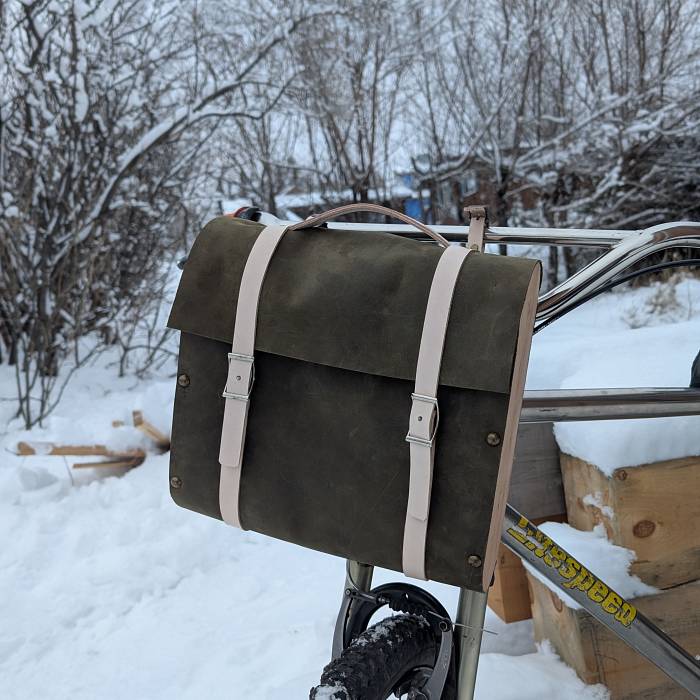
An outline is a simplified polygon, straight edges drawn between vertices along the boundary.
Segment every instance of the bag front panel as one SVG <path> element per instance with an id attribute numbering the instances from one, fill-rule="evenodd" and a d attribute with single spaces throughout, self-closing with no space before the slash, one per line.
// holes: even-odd
<path id="1" fill-rule="evenodd" d="M 408 486 L 409 447 L 405 440 L 412 385 L 410 381 L 360 373 L 258 352 L 256 356 L 256 379 L 251 400 L 241 481 L 240 510 L 243 527 L 314 549 L 400 571 Z M 441 387 L 438 396 L 441 409 L 428 533 L 426 569 L 429 579 L 480 590 L 482 571 L 466 565 L 470 553 L 484 558 L 501 448 L 487 445 L 486 434 L 504 430 L 508 395 Z M 189 374 L 189 386 L 177 387 L 170 475 L 179 477 L 182 486 L 171 491 L 178 504 L 220 519 L 218 501 L 219 477 L 218 449 L 224 401 L 220 394 L 226 377 L 227 344 L 182 333 L 179 374 Z"/>

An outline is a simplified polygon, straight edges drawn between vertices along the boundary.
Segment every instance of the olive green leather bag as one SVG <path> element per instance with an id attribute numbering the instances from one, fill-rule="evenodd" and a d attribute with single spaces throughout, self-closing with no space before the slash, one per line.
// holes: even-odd
<path id="1" fill-rule="evenodd" d="M 450 245 L 416 221 L 416 225 L 443 245 L 432 245 L 378 230 L 356 231 L 319 227 L 324 216 L 292 226 L 270 226 L 223 216 L 210 222 L 197 237 L 185 266 L 168 325 L 181 331 L 170 467 L 171 494 L 177 504 L 228 523 L 331 554 L 475 590 L 487 589 L 494 569 L 512 462 L 540 278 L 537 261 L 488 254 Z"/>

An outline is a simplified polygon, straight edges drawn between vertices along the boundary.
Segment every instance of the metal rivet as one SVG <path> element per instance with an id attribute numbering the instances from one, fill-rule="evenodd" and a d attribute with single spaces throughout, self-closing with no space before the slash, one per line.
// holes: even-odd
<path id="1" fill-rule="evenodd" d="M 486 437 L 486 441 L 489 446 L 496 446 L 500 445 L 501 441 L 501 436 L 496 432 L 489 432 Z"/>
<path id="2" fill-rule="evenodd" d="M 236 376 L 236 381 L 241 381 L 241 376 L 239 375 Z"/>
<path id="3" fill-rule="evenodd" d="M 422 416 L 418 416 L 417 420 L 419 421 L 419 422 L 423 420 L 423 417 Z"/>
<path id="4" fill-rule="evenodd" d="M 179 386 L 182 387 L 188 387 L 190 384 L 190 379 L 189 375 L 185 374 L 181 374 L 180 376 L 179 374 L 177 381 Z"/>
<path id="5" fill-rule="evenodd" d="M 619 480 L 623 481 L 627 479 L 627 472 L 623 469 L 620 470 L 616 472 L 616 476 Z"/>
<path id="6" fill-rule="evenodd" d="M 182 480 L 177 476 L 174 476 L 170 478 L 170 484 L 173 489 L 177 489 L 181 488 L 182 484 Z"/>
<path id="7" fill-rule="evenodd" d="M 482 564 L 482 560 L 480 556 L 474 554 L 467 556 L 467 562 L 471 567 L 475 568 L 479 568 Z"/>

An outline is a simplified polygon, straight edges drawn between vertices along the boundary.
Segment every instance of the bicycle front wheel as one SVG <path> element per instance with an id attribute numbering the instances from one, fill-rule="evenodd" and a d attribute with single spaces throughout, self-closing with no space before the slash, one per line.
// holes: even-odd
<path id="1" fill-rule="evenodd" d="M 439 648 L 439 643 L 429 623 L 422 617 L 414 615 L 397 615 L 378 622 L 354 639 L 341 655 L 326 666 L 321 677 L 321 683 L 310 691 L 310 700 L 385 700 L 396 697 L 408 700 L 419 700 L 424 697 L 420 691 L 433 669 Z M 456 700 L 456 676 L 454 654 L 442 695 L 442 700 Z"/>

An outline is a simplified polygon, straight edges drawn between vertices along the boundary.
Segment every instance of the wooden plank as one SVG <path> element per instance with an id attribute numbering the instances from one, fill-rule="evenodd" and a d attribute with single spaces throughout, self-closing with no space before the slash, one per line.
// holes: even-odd
<path id="1" fill-rule="evenodd" d="M 519 557 L 501 543 L 499 550 L 494 577 L 494 582 L 488 593 L 488 606 L 506 623 L 515 622 L 532 618 L 531 605 L 525 570 Z"/>
<path id="2" fill-rule="evenodd" d="M 55 456 L 62 455 L 66 456 L 101 455 L 107 456 L 111 453 L 105 445 L 59 445 L 49 442 L 19 442 L 17 446 L 17 454 L 22 456 L 43 455 L 50 455 Z"/>
<path id="3" fill-rule="evenodd" d="M 145 454 L 141 452 L 141 455 L 124 455 L 120 457 L 116 457 L 102 461 L 92 462 L 76 463 L 71 466 L 75 469 L 92 468 L 103 468 L 107 467 L 114 468 L 133 468 L 142 464 L 145 458 Z"/>
<path id="4" fill-rule="evenodd" d="M 509 491 L 521 410 L 534 324 L 538 300 L 538 292 L 541 275 L 540 270 L 534 270 L 527 289 L 520 319 L 510 390 L 510 396 L 501 450 L 499 468 L 494 495 L 488 538 L 483 560 L 482 586 L 484 591 L 488 591 L 491 581 L 491 573 L 494 569 L 497 558 L 505 509 Z"/>
<path id="5" fill-rule="evenodd" d="M 168 451 L 170 448 L 170 438 L 143 417 L 142 411 L 134 410 L 132 414 L 134 426 L 155 442 L 157 447 L 164 451 Z"/>
<path id="6" fill-rule="evenodd" d="M 599 523 L 603 523 L 610 541 L 635 551 L 637 558 L 630 570 L 648 584 L 661 588 L 667 588 L 691 581 L 700 579 L 700 543 L 694 523 L 700 522 L 700 499 L 697 494 L 700 483 L 700 458 L 696 457 L 673 460 L 631 468 L 615 470 L 610 478 L 593 465 L 562 453 L 561 462 L 569 522 L 578 529 L 589 530 Z"/>
<path id="7" fill-rule="evenodd" d="M 548 517 L 551 513 L 565 513 L 566 509 L 559 458 L 559 450 L 553 435 L 552 423 L 531 423 L 519 425 L 518 435 L 508 501 L 511 505 L 532 520 Z"/>
<path id="8" fill-rule="evenodd" d="M 685 700 L 691 696 L 648 661 L 629 647 L 583 610 L 573 610 L 565 606 L 559 598 L 539 581 L 528 575 L 532 598 L 533 626 L 536 640 L 548 639 L 562 659 L 575 669 L 580 678 L 587 683 L 603 683 L 609 688 L 612 700 L 649 700 L 654 697 L 669 700 Z M 700 653 L 700 580 L 664 591 L 658 595 L 634 598 L 634 605 L 693 655 Z"/>

